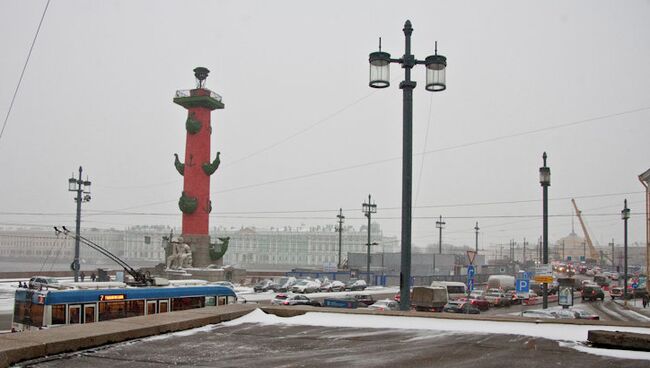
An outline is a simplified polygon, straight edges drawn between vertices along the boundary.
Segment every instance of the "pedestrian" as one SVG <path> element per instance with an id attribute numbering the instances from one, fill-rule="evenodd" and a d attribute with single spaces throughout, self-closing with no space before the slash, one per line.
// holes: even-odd
<path id="1" fill-rule="evenodd" d="M 80 274 L 81 282 L 84 282 L 85 276 L 86 276 L 84 272 L 82 271 Z"/>
<path id="2" fill-rule="evenodd" d="M 643 307 L 644 308 L 646 308 L 649 303 L 649 297 L 646 293 L 643 297 L 642 301 Z"/>
<path id="3" fill-rule="evenodd" d="M 96 278 L 96 274 L 94 272 L 92 273 L 91 274 L 91 281 L 94 282 L 95 282 Z"/>

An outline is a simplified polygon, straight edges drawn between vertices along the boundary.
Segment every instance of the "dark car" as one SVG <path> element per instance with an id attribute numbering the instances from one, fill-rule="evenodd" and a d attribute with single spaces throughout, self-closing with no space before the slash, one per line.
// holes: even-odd
<path id="1" fill-rule="evenodd" d="M 295 294 L 297 295 L 292 295 L 280 300 L 276 298 L 274 300 L 279 300 L 278 302 L 274 302 L 273 304 L 282 305 L 304 305 L 315 306 L 319 307 L 322 305 L 317 301 L 313 300 L 306 296 Z"/>
<path id="2" fill-rule="evenodd" d="M 276 284 L 271 280 L 263 280 L 259 282 L 253 287 L 253 288 L 255 292 L 265 292 L 271 290 L 276 292 L 278 288 Z"/>
<path id="3" fill-rule="evenodd" d="M 443 308 L 443 312 L 452 313 L 480 314 L 480 310 L 469 303 L 458 301 L 449 301 Z"/>
<path id="4" fill-rule="evenodd" d="M 604 300 L 604 293 L 600 286 L 596 285 L 584 285 L 582 292 L 581 290 L 581 295 L 582 301 L 589 300 L 596 300 L 600 299 L 601 301 Z"/>
<path id="5" fill-rule="evenodd" d="M 363 307 L 371 305 L 375 303 L 375 301 L 371 295 L 358 294 L 353 296 L 359 303 L 359 305 Z"/>

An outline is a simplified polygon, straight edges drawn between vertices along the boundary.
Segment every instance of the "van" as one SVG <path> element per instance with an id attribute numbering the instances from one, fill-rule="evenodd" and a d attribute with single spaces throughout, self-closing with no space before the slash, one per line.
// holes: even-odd
<path id="1" fill-rule="evenodd" d="M 449 301 L 450 300 L 456 300 L 461 298 L 465 298 L 467 295 L 467 288 L 465 284 L 461 282 L 441 281 L 433 281 L 430 286 L 433 287 L 442 287 L 446 288 Z"/>

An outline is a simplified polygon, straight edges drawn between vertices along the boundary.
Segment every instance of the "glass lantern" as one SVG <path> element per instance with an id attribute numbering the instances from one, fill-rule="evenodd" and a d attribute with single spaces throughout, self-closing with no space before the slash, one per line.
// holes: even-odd
<path id="1" fill-rule="evenodd" d="M 426 71 L 426 90 L 434 92 L 438 91 L 442 91 L 446 89 L 446 57 L 437 54 L 429 56 L 425 59 Z"/>
<path id="2" fill-rule="evenodd" d="M 370 67 L 370 79 L 369 86 L 375 88 L 387 88 L 390 84 L 390 66 L 389 68 L 390 60 L 390 54 L 381 51 L 371 53 L 369 57 Z"/>

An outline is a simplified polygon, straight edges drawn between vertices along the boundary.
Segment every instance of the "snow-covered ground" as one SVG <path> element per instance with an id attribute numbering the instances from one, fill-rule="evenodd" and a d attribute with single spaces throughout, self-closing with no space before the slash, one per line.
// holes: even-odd
<path id="1" fill-rule="evenodd" d="M 299 325 L 327 327 L 373 328 L 378 329 L 402 329 L 426 331 L 443 331 L 448 333 L 471 334 L 501 334 L 520 335 L 543 338 L 558 341 L 562 346 L 569 347 L 591 354 L 621 358 L 650 360 L 650 352 L 643 352 L 624 350 L 592 348 L 584 344 L 587 339 L 587 334 L 594 326 L 559 324 L 538 324 L 534 323 L 482 321 L 481 323 L 471 320 L 463 320 L 372 315 L 353 315 L 311 312 L 298 316 L 286 318 L 264 313 L 257 309 L 247 315 L 232 321 L 222 323 L 223 326 L 234 326 L 246 323 L 252 323 L 264 325 Z M 596 326 L 599 330 L 622 331 L 650 334 L 650 328 L 642 328 L 611 326 Z M 205 327 L 194 331 L 206 331 Z M 185 337 L 190 332 L 185 331 Z"/>
<path id="2" fill-rule="evenodd" d="M 326 298 L 333 297 L 331 298 L 341 297 L 348 294 L 366 294 L 370 295 L 385 294 L 395 294 L 399 291 L 399 287 L 369 287 L 362 291 L 358 291 L 350 292 L 352 291 L 338 292 L 324 292 L 305 294 L 310 298 Z M 250 287 L 251 292 L 246 291 L 247 288 L 236 288 L 235 290 L 238 296 L 242 296 L 249 302 L 267 301 L 272 299 L 279 293 L 271 291 L 259 293 L 254 293 Z M 292 294 L 291 292 L 286 294 Z"/>

